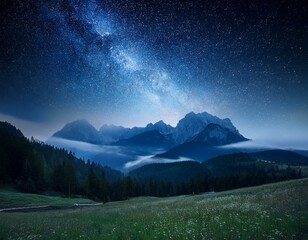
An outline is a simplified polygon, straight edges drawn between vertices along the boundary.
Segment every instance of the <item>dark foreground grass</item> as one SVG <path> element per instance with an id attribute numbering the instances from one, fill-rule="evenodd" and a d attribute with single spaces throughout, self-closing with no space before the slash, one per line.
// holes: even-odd
<path id="1" fill-rule="evenodd" d="M 32 207 L 44 205 L 61 206 L 71 206 L 76 203 L 96 203 L 91 200 L 82 198 L 65 198 L 58 196 L 51 196 L 35 194 L 30 194 L 22 193 L 12 190 L 1 190 L 0 193 L 0 209 L 10 208 L 23 207 Z"/>
<path id="2" fill-rule="evenodd" d="M 145 197 L 133 199 L 128 201 L 108 203 L 100 207 L 69 210 L 26 213 L 0 213 L 0 239 L 220 239 L 308 239 L 308 179 L 292 181 L 220 193 L 206 194 L 194 196 L 184 196 L 168 198 L 155 198 Z"/>

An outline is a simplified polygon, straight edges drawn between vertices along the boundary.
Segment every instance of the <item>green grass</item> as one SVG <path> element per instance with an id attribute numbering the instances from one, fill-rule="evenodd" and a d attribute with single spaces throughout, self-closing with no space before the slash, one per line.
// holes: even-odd
<path id="1" fill-rule="evenodd" d="M 1 190 L 0 193 L 0 209 L 9 208 L 21 207 L 40 206 L 44 205 L 59 206 L 71 206 L 76 203 L 94 203 L 94 202 L 88 199 L 80 198 L 66 198 L 54 196 L 50 196 L 35 194 L 30 194 L 22 193 L 12 190 Z"/>
<path id="2" fill-rule="evenodd" d="M 165 198 L 142 197 L 120 202 L 112 202 L 99 207 L 69 210 L 36 212 L 30 213 L 0 213 L 0 239 L 220 239 L 308 239 L 308 179 L 301 179 L 292 181 L 224 192 L 191 196 L 184 196 Z"/>

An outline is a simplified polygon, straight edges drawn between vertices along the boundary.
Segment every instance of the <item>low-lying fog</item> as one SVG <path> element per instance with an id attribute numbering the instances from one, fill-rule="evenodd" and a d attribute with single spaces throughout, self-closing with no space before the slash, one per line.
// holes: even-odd
<path id="1" fill-rule="evenodd" d="M 183 157 L 176 159 L 154 158 L 156 154 L 164 152 L 164 150 L 162 149 L 150 147 L 124 146 L 100 145 L 91 144 L 83 142 L 68 140 L 54 137 L 47 140 L 46 143 L 71 151 L 78 157 L 86 160 L 90 160 L 101 164 L 124 172 L 128 172 L 135 168 L 139 167 L 146 164 L 155 163 L 167 163 L 179 161 L 190 161 L 195 159 Z M 294 141 L 288 142 L 284 141 L 262 140 L 253 140 L 219 147 L 216 149 L 222 149 L 221 154 L 224 154 L 226 149 L 232 149 L 232 152 L 248 152 L 261 151 L 271 149 L 284 149 L 293 150 L 302 154 L 308 156 L 308 141 Z"/>

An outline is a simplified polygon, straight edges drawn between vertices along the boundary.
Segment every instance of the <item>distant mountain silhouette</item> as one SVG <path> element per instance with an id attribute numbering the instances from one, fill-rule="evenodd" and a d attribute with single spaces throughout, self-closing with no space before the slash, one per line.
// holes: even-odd
<path id="1" fill-rule="evenodd" d="M 109 125 L 103 125 L 98 132 L 87 120 L 80 120 L 66 124 L 63 128 L 52 136 L 71 140 L 82 141 L 97 144 L 110 144 L 129 145 L 133 144 L 143 146 L 141 145 L 164 146 L 173 146 L 188 143 L 191 145 L 200 144 L 200 143 L 206 146 L 216 146 L 248 140 L 242 136 L 232 123 L 230 119 L 222 119 L 205 112 L 196 114 L 196 113 L 191 112 L 181 119 L 175 128 L 165 123 L 161 120 L 154 124 L 150 123 L 145 127 L 140 127 L 126 128 L 121 126 Z"/>
<path id="2" fill-rule="evenodd" d="M 154 124 L 150 123 L 145 127 L 140 127 L 126 128 L 121 126 L 109 125 L 103 125 L 100 129 L 99 131 L 100 137 L 103 141 L 103 142 L 110 143 L 118 142 L 119 140 L 132 138 L 136 135 L 146 132 L 155 130 L 162 134 L 166 135 L 167 134 L 172 134 L 173 130 L 173 127 L 165 123 L 161 120 L 162 121 L 159 121 Z"/>
<path id="3" fill-rule="evenodd" d="M 150 130 L 152 131 L 147 131 L 127 139 L 123 139 L 115 143 L 115 145 L 122 145 L 126 146 L 133 145 L 143 146 L 147 146 L 164 147 L 162 148 L 169 147 L 173 145 L 174 145 L 174 141 L 170 135 L 164 135 L 159 132 L 160 131 L 154 130 Z"/>
<path id="4" fill-rule="evenodd" d="M 240 134 L 238 132 L 234 132 L 228 129 L 217 124 L 210 123 L 203 130 L 186 141 L 188 143 L 203 143 L 208 146 L 218 146 L 230 144 L 248 140 Z"/>
<path id="5" fill-rule="evenodd" d="M 201 161 L 224 154 L 238 152 L 241 150 L 235 149 L 229 149 L 217 148 L 216 146 L 226 145 L 228 144 L 235 143 L 248 140 L 236 131 L 232 131 L 217 124 L 210 123 L 203 130 L 195 135 L 189 139 L 184 143 L 177 146 L 167 151 L 167 152 L 156 155 L 155 157 L 176 159 L 180 157 L 188 157 L 197 160 Z"/>
<path id="6" fill-rule="evenodd" d="M 162 134 L 172 134 L 174 130 L 174 128 L 170 125 L 165 123 L 165 122 L 161 120 L 159 121 L 154 124 L 150 123 L 146 126 L 145 131 L 147 131 L 156 130 Z"/>
<path id="7" fill-rule="evenodd" d="M 231 132 L 238 133 L 238 131 L 233 125 L 230 119 L 226 118 L 227 119 L 221 119 L 206 112 L 200 113 L 189 112 L 184 118 L 179 121 L 174 131 L 174 137 L 175 141 L 179 144 L 186 142 L 189 139 L 201 132 L 210 124 L 216 124 L 231 131 Z"/>
<path id="8" fill-rule="evenodd" d="M 97 130 L 86 120 L 84 118 L 83 120 L 79 120 L 66 124 L 62 129 L 52 135 L 55 137 L 67 139 L 71 140 L 80 141 L 96 144 L 102 143 L 101 142 L 101 140 Z"/>

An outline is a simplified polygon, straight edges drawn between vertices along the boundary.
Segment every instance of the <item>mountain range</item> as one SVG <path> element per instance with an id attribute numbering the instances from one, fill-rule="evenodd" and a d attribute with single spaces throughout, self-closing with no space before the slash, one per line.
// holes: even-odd
<path id="1" fill-rule="evenodd" d="M 143 127 L 139 127 L 127 128 L 122 126 L 110 125 L 104 125 L 98 130 L 85 119 L 72 122 L 67 124 L 60 130 L 53 134 L 46 143 L 75 152 L 78 157 L 85 158 L 116 169 L 126 172 L 130 170 L 125 166 L 136 166 L 134 168 L 148 164 L 152 162 L 163 162 L 163 159 L 172 159 L 169 161 L 176 161 L 181 158 L 194 160 L 202 162 L 210 158 L 226 154 L 234 153 L 240 151 L 237 149 L 224 149 L 219 147 L 226 145 L 249 140 L 240 134 L 229 118 L 221 119 L 206 112 L 200 113 L 190 112 L 181 119 L 175 127 L 165 123 L 162 120 L 155 123 L 150 123 Z M 77 142 L 97 145 L 95 146 L 81 147 Z M 95 148 L 94 152 L 91 148 Z"/>
<path id="2" fill-rule="evenodd" d="M 96 144 L 129 145 L 136 145 L 157 146 L 169 149 L 169 148 L 186 143 L 202 143 L 207 146 L 219 146 L 248 140 L 247 138 L 243 137 L 232 123 L 230 119 L 221 119 L 206 112 L 201 113 L 197 113 L 190 112 L 182 119 L 178 123 L 176 127 L 173 127 L 165 123 L 161 120 L 153 124 L 149 123 L 146 127 L 140 127 L 126 128 L 121 126 L 109 125 L 104 125 L 98 130 L 93 127 L 87 120 L 78 120 L 67 124 L 60 130 L 51 136 L 54 137 Z"/>
<path id="3" fill-rule="evenodd" d="M 78 120 L 67 124 L 60 130 L 53 134 L 53 137 L 56 137 L 71 140 L 85 142 L 95 144 L 101 143 L 101 138 L 98 131 L 97 131 L 95 127 L 90 124 L 86 119 L 81 119 L 83 120 Z"/>

